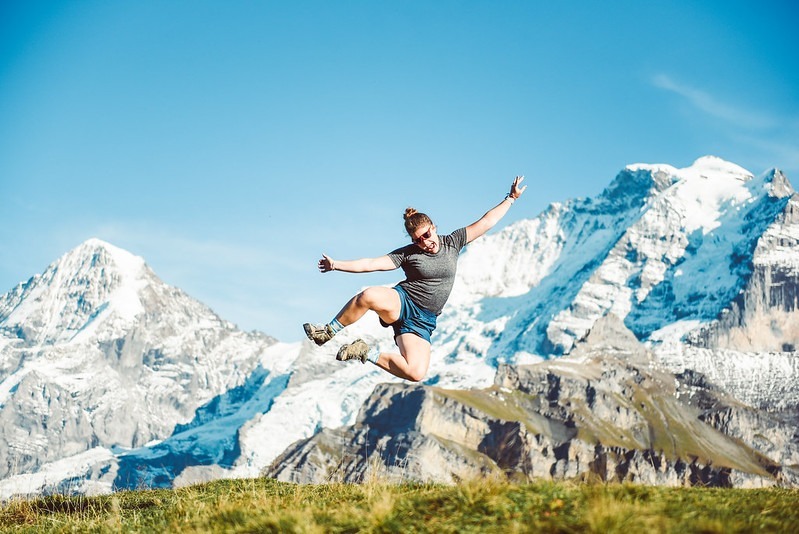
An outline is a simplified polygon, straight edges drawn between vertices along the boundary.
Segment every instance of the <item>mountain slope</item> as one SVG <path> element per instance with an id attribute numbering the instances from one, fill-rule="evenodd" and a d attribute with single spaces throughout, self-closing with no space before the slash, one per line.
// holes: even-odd
<path id="1" fill-rule="evenodd" d="M 4 430 L 0 435 L 0 477 L 34 471 L 45 463 L 99 447 L 132 448 L 168 437 L 178 423 L 190 422 L 197 408 L 214 397 L 242 384 L 261 363 L 261 355 L 276 342 L 263 334 L 242 332 L 184 293 L 161 282 L 141 259 L 99 240 L 90 240 L 65 255 L 40 274 L 0 298 L 0 418 Z"/>
<path id="2" fill-rule="evenodd" d="M 799 483 L 799 474 L 794 463 L 799 457 L 799 447 L 793 425 L 774 416 L 766 416 L 735 401 L 693 373 L 673 375 L 655 367 L 646 349 L 610 314 L 596 323 L 586 341 L 579 343 L 571 356 L 525 366 L 500 366 L 494 385 L 489 389 L 464 391 L 405 384 L 382 385 L 375 389 L 352 426 L 323 430 L 310 438 L 296 443 L 277 459 L 265 474 L 281 480 L 303 483 L 358 482 L 365 480 L 367 470 L 377 467 L 385 476 L 408 481 L 449 483 L 497 472 L 511 477 L 567 479 L 592 476 L 603 481 L 630 481 L 661 485 L 762 486 Z"/>

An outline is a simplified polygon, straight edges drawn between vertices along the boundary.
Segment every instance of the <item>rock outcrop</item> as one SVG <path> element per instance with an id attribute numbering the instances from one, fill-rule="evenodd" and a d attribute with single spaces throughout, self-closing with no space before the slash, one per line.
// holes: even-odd
<path id="1" fill-rule="evenodd" d="M 740 260 L 747 262 L 751 273 L 743 290 L 722 313 L 719 318 L 688 337 L 689 341 L 696 346 L 714 349 L 728 349 L 745 352 L 793 352 L 799 349 L 799 259 L 799 194 L 792 194 L 778 215 L 757 241 L 753 252 L 739 251 Z M 780 172 L 774 172 L 771 183 L 780 191 L 790 186 Z"/>

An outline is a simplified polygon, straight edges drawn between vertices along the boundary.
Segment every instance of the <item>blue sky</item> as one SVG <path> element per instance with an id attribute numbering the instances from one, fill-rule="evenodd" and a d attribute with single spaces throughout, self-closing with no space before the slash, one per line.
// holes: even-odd
<path id="1" fill-rule="evenodd" d="M 302 338 L 301 322 L 329 320 L 360 287 L 397 281 L 400 272 L 363 275 L 316 272 L 316 263 L 322 251 L 339 260 L 381 255 L 407 242 L 400 215 L 408 205 L 430 214 L 443 232 L 471 223 L 503 198 L 515 174 L 525 174 L 529 189 L 500 225 L 535 216 L 550 202 L 595 195 L 627 164 L 642 162 L 686 166 L 702 155 L 718 155 L 757 174 L 777 166 L 799 185 L 799 46 L 795 33 L 799 10 L 792 1 L 737 2 L 463 1 L 113 1 L 50 2 L 2 0 L 0 14 L 0 292 L 13 288 L 89 237 L 98 237 L 144 257 L 161 279 L 186 291 L 244 329 L 258 329 L 288 342 Z"/>

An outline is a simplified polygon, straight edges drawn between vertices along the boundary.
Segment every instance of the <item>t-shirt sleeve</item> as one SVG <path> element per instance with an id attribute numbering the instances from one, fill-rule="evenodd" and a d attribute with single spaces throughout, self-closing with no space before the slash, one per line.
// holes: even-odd
<path id="1" fill-rule="evenodd" d="M 462 227 L 454 231 L 451 235 L 453 240 L 453 244 L 456 246 L 459 251 L 467 244 L 467 237 L 466 228 Z"/>
<path id="2" fill-rule="evenodd" d="M 393 251 L 387 254 L 387 255 L 391 260 L 394 263 L 395 267 L 400 267 L 407 255 L 407 246 L 404 246 Z"/>

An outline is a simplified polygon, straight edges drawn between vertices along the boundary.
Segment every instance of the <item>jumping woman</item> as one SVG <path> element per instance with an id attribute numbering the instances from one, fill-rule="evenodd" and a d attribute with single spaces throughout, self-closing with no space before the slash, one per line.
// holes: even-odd
<path id="1" fill-rule="evenodd" d="M 358 359 L 363 363 L 369 361 L 397 377 L 416 382 L 424 379 L 429 366 L 431 350 L 431 335 L 436 327 L 436 321 L 450 295 L 454 283 L 458 257 L 463 247 L 493 228 L 522 194 L 527 186 L 520 186 L 523 176 L 517 176 L 504 200 L 486 213 L 477 221 L 448 235 L 438 235 L 436 227 L 428 216 L 411 208 L 405 209 L 405 229 L 413 242 L 380 257 L 346 261 L 333 259 L 324 254 L 317 266 L 322 273 L 336 270 L 353 273 L 360 273 L 403 269 L 406 279 L 391 288 L 382 286 L 368 287 L 349 301 L 329 324 L 324 325 L 304 324 L 304 329 L 309 339 L 319 345 L 326 343 L 342 329 L 360 319 L 369 310 L 376 312 L 383 326 L 393 328 L 395 341 L 400 353 L 383 353 L 359 339 L 340 348 L 337 355 L 339 361 Z"/>

